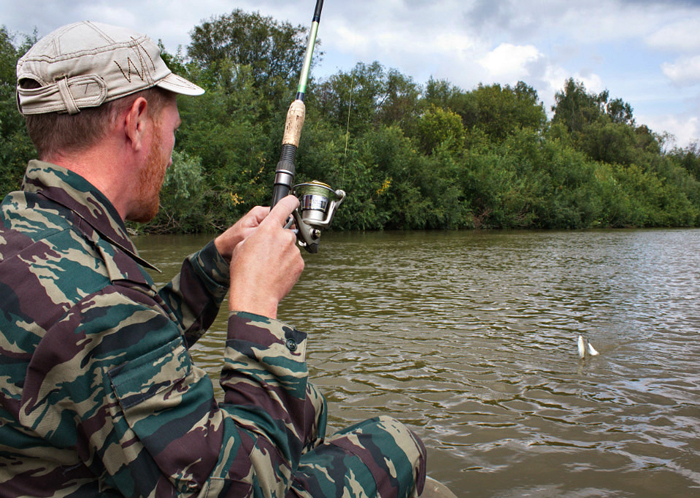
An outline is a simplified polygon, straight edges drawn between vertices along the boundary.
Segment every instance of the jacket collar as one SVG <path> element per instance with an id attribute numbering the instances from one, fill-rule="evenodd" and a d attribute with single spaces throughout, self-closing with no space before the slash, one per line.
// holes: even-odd
<path id="1" fill-rule="evenodd" d="M 116 209 L 108 199 L 102 193 L 83 177 L 69 170 L 57 165 L 37 160 L 31 160 L 28 165 L 25 176 L 23 188 L 25 192 L 35 193 L 65 207 L 73 212 L 86 223 L 102 237 L 119 248 L 143 266 L 159 271 L 156 267 L 140 257 L 136 248 L 129 237 L 124 223 Z"/>

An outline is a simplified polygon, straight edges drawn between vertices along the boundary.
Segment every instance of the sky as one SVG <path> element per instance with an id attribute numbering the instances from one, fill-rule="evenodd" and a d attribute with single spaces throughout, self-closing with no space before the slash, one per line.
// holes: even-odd
<path id="1" fill-rule="evenodd" d="M 590 94 L 608 90 L 611 98 L 620 98 L 632 106 L 637 125 L 645 124 L 655 132 L 672 136 L 666 147 L 682 147 L 700 141 L 700 0 L 462 0 L 325 0 L 319 31 L 323 60 L 311 70 L 317 79 L 352 69 L 356 63 L 380 62 L 386 69 L 394 68 L 421 86 L 431 79 L 444 80 L 468 92 L 481 84 L 515 85 L 519 80 L 536 89 L 550 115 L 556 92 L 561 90 L 569 77 L 582 82 Z M 186 51 L 193 27 L 238 8 L 309 28 L 316 0 L 0 0 L 0 23 L 12 33 L 45 35 L 62 25 L 84 19 L 125 26 L 161 40 L 168 52 Z"/>

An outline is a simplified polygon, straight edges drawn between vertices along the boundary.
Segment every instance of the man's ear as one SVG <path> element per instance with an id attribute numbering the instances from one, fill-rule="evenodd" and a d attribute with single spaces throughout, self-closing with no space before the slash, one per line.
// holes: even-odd
<path id="1" fill-rule="evenodd" d="M 128 110 L 124 118 L 124 122 L 126 135 L 129 144 L 136 153 L 144 147 L 143 141 L 149 120 L 148 111 L 148 102 L 142 96 L 136 99 Z"/>

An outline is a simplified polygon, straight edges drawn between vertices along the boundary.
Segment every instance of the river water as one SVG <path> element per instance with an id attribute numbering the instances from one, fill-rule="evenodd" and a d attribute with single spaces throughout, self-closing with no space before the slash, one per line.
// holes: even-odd
<path id="1" fill-rule="evenodd" d="M 428 474 L 448 485 L 459 497 L 700 497 L 700 230 L 604 230 L 567 232 L 409 232 L 324 234 L 319 255 L 305 255 L 306 271 L 279 311 L 280 319 L 310 334 L 310 376 L 329 400 L 331 430 L 383 413 L 396 417 L 411 426 L 423 439 L 429 451 Z M 155 281 L 163 282 L 177 271 L 182 258 L 206 242 L 200 237 L 143 236 L 135 238 L 142 255 L 165 271 Z M 210 332 L 193 348 L 194 359 L 216 379 L 225 335 L 225 313 L 221 314 Z M 580 359 L 576 350 L 579 334 L 591 342 L 600 355 Z"/>

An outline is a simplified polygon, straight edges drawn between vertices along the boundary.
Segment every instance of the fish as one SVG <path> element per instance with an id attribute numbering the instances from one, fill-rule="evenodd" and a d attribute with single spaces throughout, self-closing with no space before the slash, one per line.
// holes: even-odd
<path id="1" fill-rule="evenodd" d="M 586 357 L 586 355 L 592 356 L 596 356 L 600 354 L 587 339 L 585 339 L 579 334 L 577 343 L 578 353 L 579 357 L 582 359 Z"/>

